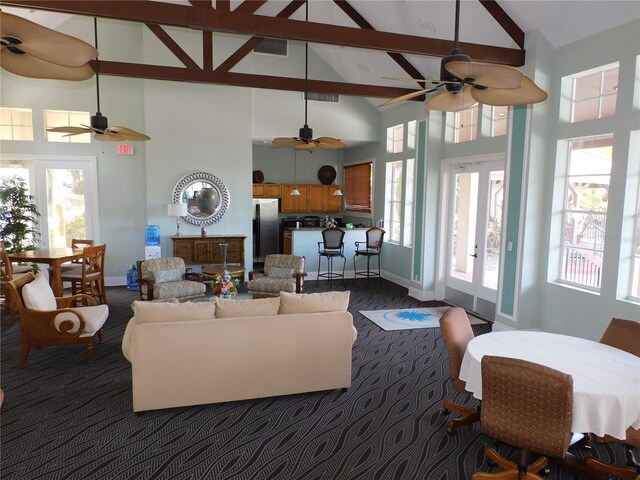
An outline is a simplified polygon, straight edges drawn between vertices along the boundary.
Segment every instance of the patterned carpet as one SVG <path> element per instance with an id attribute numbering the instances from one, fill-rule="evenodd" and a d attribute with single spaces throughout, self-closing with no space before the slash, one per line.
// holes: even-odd
<path id="1" fill-rule="evenodd" d="M 462 429 L 452 436 L 446 433 L 447 418 L 440 413 L 444 398 L 471 405 L 474 400 L 455 393 L 448 380 L 448 356 L 438 328 L 385 332 L 357 312 L 361 310 L 438 306 L 407 297 L 405 289 L 387 281 L 360 280 L 347 286 L 352 291 L 350 308 L 359 335 L 353 350 L 353 386 L 344 394 L 339 390 L 148 412 L 136 417 L 131 408 L 130 364 L 122 356 L 120 345 L 125 326 L 131 316 L 130 304 L 137 296 L 123 288 L 109 288 L 110 312 L 104 344 L 95 344 L 93 364 L 86 363 L 83 346 L 49 347 L 31 351 L 25 369 L 17 368 L 20 345 L 20 325 L 8 329 L 6 319 L 2 319 L 1 383 L 6 395 L 1 411 L 2 440 L 1 475 L 2 480 L 123 479 L 243 479 L 250 480 L 469 479 L 474 471 L 488 468 L 484 458 L 484 447 L 491 441 L 481 434 L 479 424 Z M 616 447 L 596 445 L 599 457 L 622 460 L 622 450 Z M 576 478 L 552 469 L 551 479 Z M 475 335 L 490 331 L 490 325 L 474 326 Z M 310 281 L 308 291 L 317 291 Z"/>

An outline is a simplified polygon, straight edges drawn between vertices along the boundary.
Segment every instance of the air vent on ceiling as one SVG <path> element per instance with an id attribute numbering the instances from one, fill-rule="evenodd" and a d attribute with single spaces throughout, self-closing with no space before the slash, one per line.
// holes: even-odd
<path id="1" fill-rule="evenodd" d="M 307 100 L 326 102 L 339 103 L 340 98 L 339 94 L 332 93 L 328 93 L 308 92 L 307 95 Z M 304 93 L 303 96 L 304 98 Z"/>
<path id="2" fill-rule="evenodd" d="M 288 41 L 285 39 L 265 38 L 255 47 L 253 51 L 257 53 L 269 54 L 274 55 L 283 56 L 287 56 L 288 50 Z"/>

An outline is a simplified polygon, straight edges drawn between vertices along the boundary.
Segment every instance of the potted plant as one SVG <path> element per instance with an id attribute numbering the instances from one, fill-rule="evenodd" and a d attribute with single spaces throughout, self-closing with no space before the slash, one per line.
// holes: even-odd
<path id="1" fill-rule="evenodd" d="M 35 197 L 29 193 L 25 180 L 17 175 L 0 180 L 0 238 L 4 243 L 6 250 L 10 253 L 14 253 L 36 249 L 40 235 L 38 227 L 38 220 L 40 214 L 34 201 Z"/>

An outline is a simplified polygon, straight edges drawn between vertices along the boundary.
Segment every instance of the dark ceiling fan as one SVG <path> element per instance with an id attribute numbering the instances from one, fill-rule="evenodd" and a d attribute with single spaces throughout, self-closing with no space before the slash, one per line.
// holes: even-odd
<path id="1" fill-rule="evenodd" d="M 118 126 L 109 127 L 107 117 L 103 116 L 100 110 L 99 66 L 99 61 L 96 57 L 96 73 L 97 113 L 91 117 L 90 126 L 83 125 L 82 127 L 72 126 L 55 127 L 46 130 L 51 132 L 66 133 L 66 136 L 70 136 L 94 132 L 94 138 L 98 140 L 109 141 L 143 141 L 150 140 L 149 136 L 126 127 Z M 97 18 L 94 18 L 95 47 L 97 48 L 98 44 L 97 27 Z"/>
<path id="2" fill-rule="evenodd" d="M 459 111 L 473 106 L 477 101 L 487 105 L 502 106 L 509 106 L 539 103 L 545 100 L 548 95 L 520 70 L 515 67 L 472 61 L 470 57 L 461 53 L 459 46 L 459 30 L 460 0 L 456 0 L 454 47 L 450 54 L 442 59 L 441 63 L 440 80 L 395 78 L 399 80 L 416 81 L 434 86 L 403 95 L 389 100 L 379 106 L 386 106 L 436 91 L 444 87 L 445 91 L 430 98 L 426 103 L 426 107 L 432 110 L 447 111 Z"/>
<path id="3" fill-rule="evenodd" d="M 275 138 L 272 142 L 273 147 L 292 147 L 297 150 L 307 150 L 312 152 L 317 149 L 342 149 L 348 146 L 339 139 L 331 137 L 323 137 L 313 138 L 313 130 L 309 127 L 307 122 L 308 84 L 308 42 L 305 42 L 305 74 L 304 103 L 305 113 L 304 126 L 300 128 L 298 137 L 281 137 Z M 308 0 L 305 1 L 306 9 L 305 21 L 308 21 Z"/>
<path id="4" fill-rule="evenodd" d="M 17 75 L 33 78 L 77 81 L 91 78 L 94 73 L 88 62 L 98 56 L 98 51 L 91 45 L 81 40 L 37 24 L 21 17 L 0 11 L 0 66 L 6 70 Z"/>

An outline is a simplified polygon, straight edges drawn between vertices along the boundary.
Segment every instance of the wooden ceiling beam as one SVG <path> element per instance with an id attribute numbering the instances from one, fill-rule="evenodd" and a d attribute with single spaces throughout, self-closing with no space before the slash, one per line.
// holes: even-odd
<path id="1" fill-rule="evenodd" d="M 516 43 L 522 50 L 524 48 L 525 35 L 523 31 L 508 15 L 497 2 L 496 0 L 479 0 L 483 6 L 493 17 L 505 31 Z"/>
<path id="2" fill-rule="evenodd" d="M 145 24 L 167 48 L 188 68 L 199 68 L 196 62 L 177 44 L 161 26 L 153 24 Z"/>
<path id="3" fill-rule="evenodd" d="M 178 67 L 138 64 L 100 60 L 100 75 L 106 75 L 157 80 L 176 81 L 209 84 L 216 84 L 242 87 L 305 92 L 305 80 L 301 78 L 290 78 L 273 76 L 215 71 Z M 320 93 L 333 93 L 350 96 L 384 98 L 392 98 L 412 92 L 415 90 L 393 87 L 347 83 L 308 79 L 308 91 Z M 95 61 L 90 61 L 91 66 L 95 69 Z"/>
<path id="4" fill-rule="evenodd" d="M 144 0 L 112 0 L 108 1 L 92 0 L 2 0 L 2 5 L 61 12 L 70 14 L 94 16 L 130 21 L 190 28 L 198 30 L 242 34 L 274 38 L 282 38 L 307 42 L 345 46 L 401 53 L 441 57 L 449 55 L 453 45 L 451 41 L 439 39 L 309 22 L 251 14 L 237 11 L 224 11 L 206 7 L 196 7 Z M 514 66 L 523 66 L 525 59 L 524 50 L 467 43 L 460 43 L 460 49 L 475 60 Z"/>

